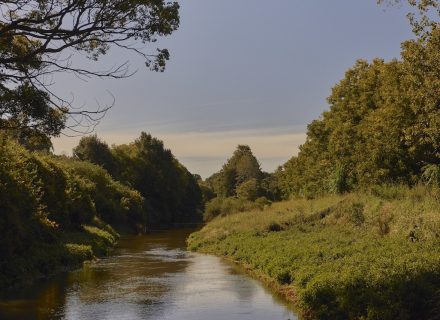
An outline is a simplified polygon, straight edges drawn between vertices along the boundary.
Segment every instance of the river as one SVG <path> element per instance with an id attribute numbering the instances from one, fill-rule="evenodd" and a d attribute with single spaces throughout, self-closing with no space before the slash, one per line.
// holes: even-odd
<path id="1" fill-rule="evenodd" d="M 180 320 L 221 320 L 225 319 L 244 320 L 276 320 L 297 319 L 293 311 L 282 300 L 271 293 L 261 284 L 244 273 L 240 268 L 217 257 L 185 251 L 185 240 L 189 233 L 189 230 L 178 230 L 148 235 L 123 237 L 112 255 L 97 262 L 85 264 L 82 268 L 36 284 L 32 287 L 11 292 L 0 298 L 0 320 L 17 319 L 34 319 L 99 320 L 104 319 L 124 320 L 149 319 Z"/>

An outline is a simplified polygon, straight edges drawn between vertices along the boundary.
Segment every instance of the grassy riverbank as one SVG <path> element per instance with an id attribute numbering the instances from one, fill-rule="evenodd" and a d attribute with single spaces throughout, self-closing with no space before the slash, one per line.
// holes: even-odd
<path id="1" fill-rule="evenodd" d="M 371 193 L 357 193 L 340 196 L 331 196 L 313 200 L 299 200 L 277 203 L 262 211 L 253 211 L 216 218 L 200 231 L 191 235 L 188 241 L 189 249 L 224 256 L 246 266 L 253 272 L 269 282 L 295 302 L 305 318 L 316 319 L 420 319 L 429 318 L 440 290 L 440 190 L 417 187 L 410 190 L 403 187 L 375 188 Z"/>

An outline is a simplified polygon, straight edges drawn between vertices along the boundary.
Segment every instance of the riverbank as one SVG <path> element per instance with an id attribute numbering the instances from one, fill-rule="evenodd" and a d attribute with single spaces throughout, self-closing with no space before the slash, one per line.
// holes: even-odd
<path id="1" fill-rule="evenodd" d="M 89 224 L 84 225 L 76 231 L 65 232 L 53 235 L 51 241 L 39 241 L 32 244 L 19 255 L 15 255 L 8 260 L 2 262 L 3 269 L 0 275 L 0 288 L 5 289 L 11 289 L 24 286 L 28 286 L 37 280 L 50 278 L 59 273 L 72 270 L 81 267 L 82 263 L 100 258 L 109 254 L 116 244 L 119 237 L 118 233 L 97 218 Z"/>
<path id="2" fill-rule="evenodd" d="M 188 319 L 231 319 L 238 320 L 297 319 L 295 313 L 285 305 L 284 301 L 273 295 L 259 283 L 247 276 L 241 268 L 213 256 L 187 252 L 185 239 L 195 230 L 177 229 L 141 235 L 122 235 L 110 256 L 95 263 L 88 263 L 78 270 L 61 274 L 46 281 L 37 282 L 34 286 L 14 290 L 6 294 L 0 294 L 0 320 L 33 319 L 59 319 L 70 320 L 93 319 L 128 319 L 132 320 L 159 319 L 175 320 Z"/>
<path id="3" fill-rule="evenodd" d="M 77 267 L 84 261 L 107 254 L 116 243 L 118 235 L 112 226 L 135 231 L 145 223 L 142 207 L 143 199 L 138 192 L 112 179 L 104 169 L 91 163 L 72 160 L 68 158 L 27 151 L 18 144 L 6 139 L 0 139 L 0 289 L 26 285 L 37 279 L 48 277 L 56 273 Z"/>
<path id="4" fill-rule="evenodd" d="M 440 194 L 439 190 L 420 187 L 409 189 L 402 187 L 376 188 L 369 194 L 361 193 L 333 196 L 312 200 L 296 200 L 274 204 L 265 210 L 248 212 L 216 218 L 201 230 L 191 235 L 187 246 L 192 250 L 226 257 L 248 268 L 250 272 L 262 279 L 293 302 L 306 319 L 429 319 L 440 288 Z"/>

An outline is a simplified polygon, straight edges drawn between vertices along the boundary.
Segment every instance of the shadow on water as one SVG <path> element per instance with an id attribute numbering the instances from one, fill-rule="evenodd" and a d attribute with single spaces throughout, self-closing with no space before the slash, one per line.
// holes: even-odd
<path id="1" fill-rule="evenodd" d="M 98 262 L 85 264 L 81 269 L 57 277 L 29 288 L 8 293 L 7 297 L 0 297 L 0 319 L 94 319 L 163 319 L 168 320 L 227 319 L 248 320 L 261 319 L 297 319 L 292 311 L 280 300 L 273 296 L 257 282 L 244 274 L 242 270 L 215 257 L 185 251 L 185 239 L 192 230 L 175 230 L 143 236 L 130 236 L 122 238 L 113 255 Z"/>

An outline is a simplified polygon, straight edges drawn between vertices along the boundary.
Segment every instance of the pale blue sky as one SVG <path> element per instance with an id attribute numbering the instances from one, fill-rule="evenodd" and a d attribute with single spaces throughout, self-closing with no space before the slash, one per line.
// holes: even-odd
<path id="1" fill-rule="evenodd" d="M 359 58 L 368 59 L 382 57 L 388 60 L 399 56 L 401 41 L 413 37 L 403 8 L 377 6 L 376 0 L 311 0 L 307 1 L 287 0 L 181 0 L 181 25 L 179 30 L 158 44 L 169 49 L 172 55 L 165 72 L 160 74 L 148 71 L 139 57 L 117 50 L 110 53 L 95 68 L 129 60 L 132 70 L 140 69 L 132 78 L 121 80 L 91 80 L 86 83 L 70 76 L 61 76 L 55 79 L 57 91 L 66 94 L 74 92 L 76 102 L 94 105 L 96 97 L 102 104 L 110 100 L 107 90 L 116 97 L 116 104 L 97 128 L 96 133 L 109 143 L 122 143 L 131 141 L 142 131 L 150 132 L 164 141 L 180 161 L 192 171 L 205 177 L 218 170 L 238 144 L 250 144 L 265 170 L 271 171 L 291 157 L 305 138 L 304 134 L 307 123 L 316 118 L 327 108 L 326 99 L 332 86 L 342 79 L 346 70 Z M 56 152 L 69 152 L 79 138 L 63 138 L 54 140 Z"/>

